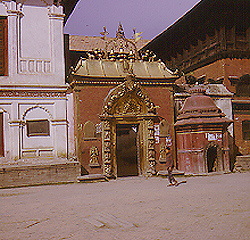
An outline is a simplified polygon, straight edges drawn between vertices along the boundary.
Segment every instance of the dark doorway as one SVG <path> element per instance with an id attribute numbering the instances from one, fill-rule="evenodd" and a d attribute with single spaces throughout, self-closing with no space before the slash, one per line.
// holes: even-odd
<path id="1" fill-rule="evenodd" d="M 3 130 L 3 113 L 0 113 L 0 157 L 3 157 L 4 155 L 4 145 Z"/>
<path id="2" fill-rule="evenodd" d="M 207 162 L 208 172 L 213 172 L 217 171 L 216 166 L 217 168 L 216 164 L 217 165 L 216 161 L 217 159 L 217 147 L 213 146 L 214 147 L 209 147 L 207 151 Z"/>
<path id="3" fill-rule="evenodd" d="M 133 176 L 138 175 L 138 171 L 137 150 L 137 139 L 138 125 L 132 124 L 118 124 L 116 128 L 116 137 L 117 135 L 116 143 L 116 147 L 117 169 L 117 175 L 118 177 L 125 176 Z"/>

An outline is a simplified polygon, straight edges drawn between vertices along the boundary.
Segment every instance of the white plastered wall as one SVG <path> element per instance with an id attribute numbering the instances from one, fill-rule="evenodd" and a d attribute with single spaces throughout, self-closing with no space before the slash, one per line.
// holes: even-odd
<path id="1" fill-rule="evenodd" d="M 64 16 L 62 7 L 57 7 L 53 5 L 49 6 L 41 6 L 29 5 L 13 2 L 15 1 L 4 1 L 0 3 L 0 14 L 3 16 L 8 16 L 8 56 L 9 58 L 8 77 L 0 77 L 0 84 L 6 84 L 39 85 L 65 85 L 64 68 L 64 57 L 63 34 L 63 20 Z"/>
<path id="2" fill-rule="evenodd" d="M 52 5 L 53 0 L 34 0 L 20 1 L 0 1 L 0 16 L 8 16 L 8 76 L 0 76 L 0 89 L 12 94 L 0 95 L 0 109 L 4 114 L 4 157 L 0 159 L 0 164 L 7 161 L 11 162 L 23 158 L 26 150 L 30 149 L 31 156 L 37 156 L 42 155 L 46 157 L 61 158 L 66 158 L 68 154 L 68 145 L 67 101 L 66 96 L 62 94 L 63 97 L 55 96 L 44 96 L 36 93 L 51 92 L 66 92 L 64 61 L 63 32 L 63 8 Z M 27 138 L 25 121 L 39 118 L 43 119 L 47 117 L 50 124 L 50 136 L 44 136 Z M 34 92 L 36 96 L 29 95 L 25 95 L 25 91 L 29 91 Z M 50 3 L 50 5 L 44 3 L 46 2 Z"/>

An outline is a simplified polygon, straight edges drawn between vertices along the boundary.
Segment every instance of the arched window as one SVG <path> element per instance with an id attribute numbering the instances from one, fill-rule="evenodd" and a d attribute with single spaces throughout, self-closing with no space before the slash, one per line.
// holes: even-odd
<path id="1" fill-rule="evenodd" d="M 83 131 L 84 138 L 95 138 L 95 134 L 96 136 L 95 132 L 96 128 L 94 124 L 90 121 L 88 121 L 84 124 Z"/>
<path id="2" fill-rule="evenodd" d="M 35 106 L 30 108 L 25 112 L 24 119 L 26 123 L 26 133 L 27 137 L 44 136 L 50 136 L 50 122 L 49 118 L 51 117 L 47 109 L 44 108 L 39 106 Z"/>

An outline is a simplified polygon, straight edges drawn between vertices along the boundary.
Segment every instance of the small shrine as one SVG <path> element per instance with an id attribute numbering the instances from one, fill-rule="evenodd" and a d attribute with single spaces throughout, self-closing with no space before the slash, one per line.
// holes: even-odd
<path id="1" fill-rule="evenodd" d="M 191 96 L 186 99 L 175 124 L 177 149 L 177 162 L 176 162 L 178 170 L 184 171 L 187 173 L 199 173 L 222 172 L 229 172 L 230 170 L 229 150 L 228 127 L 233 121 L 226 117 L 225 114 L 215 104 L 211 97 L 205 95 L 205 90 L 200 84 L 190 89 Z"/>

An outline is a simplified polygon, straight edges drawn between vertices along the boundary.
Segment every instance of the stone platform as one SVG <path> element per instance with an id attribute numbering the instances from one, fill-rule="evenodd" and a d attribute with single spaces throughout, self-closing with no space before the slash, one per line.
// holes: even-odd
<path id="1" fill-rule="evenodd" d="M 236 161 L 234 165 L 234 170 L 232 171 L 237 172 L 246 171 L 250 171 L 250 155 L 244 155 L 242 156 L 238 156 L 236 157 Z"/>
<path id="2" fill-rule="evenodd" d="M 25 164 L 25 161 L 21 164 L 20 160 L 19 163 L 6 165 L 0 165 L 0 188 L 19 187 L 33 185 L 50 184 L 63 183 L 76 182 L 77 178 L 80 174 L 80 166 L 78 162 L 63 162 L 57 161 L 59 162 L 48 161 L 44 163 L 40 162 L 36 164 L 29 164 L 27 161 Z"/>

